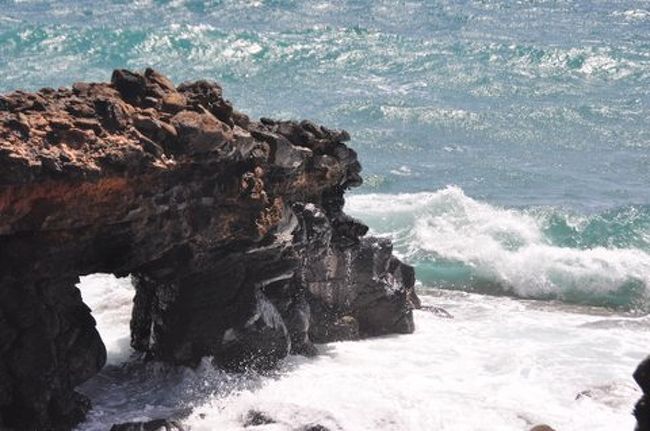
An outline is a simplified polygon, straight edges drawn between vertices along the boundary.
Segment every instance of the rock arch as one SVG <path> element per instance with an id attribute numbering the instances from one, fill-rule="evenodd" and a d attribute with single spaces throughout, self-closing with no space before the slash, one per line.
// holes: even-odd
<path id="1" fill-rule="evenodd" d="M 314 354 L 313 342 L 413 331 L 412 308 L 416 306 L 413 269 L 393 257 L 390 241 L 364 237 L 368 227 L 343 213 L 343 191 L 362 182 L 356 153 L 344 144 L 348 134 L 306 122 L 252 121 L 222 98 L 221 88 L 213 82 L 201 81 L 174 86 L 167 78 L 150 69 L 141 74 L 117 69 L 110 83 L 77 83 L 70 89 L 43 89 L 35 93 L 17 92 L 0 97 L 0 427 L 23 429 L 68 429 L 83 418 L 90 404 L 73 388 L 100 371 L 107 355 L 91 315 L 76 286 L 80 275 L 99 272 L 134 276 L 136 290 L 131 327 L 132 346 L 153 359 L 191 366 L 206 354 L 224 367 L 271 367 L 289 352 Z"/>

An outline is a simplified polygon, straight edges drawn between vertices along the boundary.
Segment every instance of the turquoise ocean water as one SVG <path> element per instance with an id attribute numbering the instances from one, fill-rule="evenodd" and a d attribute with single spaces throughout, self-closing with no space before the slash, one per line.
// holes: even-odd
<path id="1" fill-rule="evenodd" d="M 205 77 L 219 81 L 236 107 L 257 117 L 308 118 L 350 131 L 364 167 L 365 184 L 348 201 L 349 211 L 368 222 L 375 233 L 395 238 L 397 251 L 416 267 L 423 288 L 438 287 L 646 310 L 650 288 L 650 4 L 643 1 L 426 1 L 317 0 L 215 1 L 204 0 L 136 1 L 0 0 L 0 91 L 65 86 L 79 80 L 109 80 L 112 69 L 154 67 L 178 81 Z"/>

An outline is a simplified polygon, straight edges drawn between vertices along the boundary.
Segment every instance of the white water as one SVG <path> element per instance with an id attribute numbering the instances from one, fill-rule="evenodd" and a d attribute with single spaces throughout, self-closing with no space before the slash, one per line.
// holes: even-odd
<path id="1" fill-rule="evenodd" d="M 375 229 L 374 233 L 391 237 L 407 261 L 416 264 L 428 263 L 434 265 L 440 261 L 457 263 L 469 268 L 473 276 L 498 284 L 503 291 L 524 298 L 552 298 L 568 299 L 569 294 L 589 303 L 629 304 L 630 299 L 620 297 L 631 292 L 620 292 L 626 284 L 635 283 L 643 289 L 641 296 L 646 300 L 650 286 L 650 254 L 645 250 L 633 247 L 598 246 L 577 248 L 556 245 L 545 231 L 548 215 L 520 210 L 501 208 L 470 198 L 458 187 L 450 186 L 435 192 L 408 193 L 396 195 L 378 194 L 355 195 L 349 198 L 346 207 L 349 213 L 360 217 Z M 589 222 L 586 216 L 570 218 L 563 214 L 567 224 L 575 230 L 579 238 L 581 227 Z M 645 232 L 633 232 L 636 237 L 649 234 Z M 425 282 L 436 283 L 436 279 L 426 279 Z M 617 238 L 602 238 L 603 242 Z M 631 232 L 623 230 L 622 235 Z"/>
<path id="2" fill-rule="evenodd" d="M 84 302 L 92 309 L 92 313 L 97 322 L 97 328 L 101 335 L 108 353 L 107 364 L 114 365 L 124 362 L 131 355 L 130 342 L 130 333 L 129 324 L 131 317 L 131 309 L 135 292 L 131 283 L 130 277 L 118 278 L 105 274 L 92 274 L 82 278 L 79 285 Z"/>
<path id="3" fill-rule="evenodd" d="M 427 311 L 416 311 L 416 334 L 404 336 L 391 336 L 355 342 L 342 342 L 319 346 L 322 355 L 312 359 L 294 356 L 285 361 L 280 371 L 270 376 L 228 374 L 213 368 L 207 360 L 198 370 L 173 370 L 157 364 L 110 367 L 83 388 L 94 400 L 95 409 L 80 430 L 107 430 L 111 423 L 164 417 L 189 407 L 193 410 L 185 421 L 192 431 L 223 430 L 243 430 L 243 418 L 250 408 L 266 412 L 281 423 L 254 428 L 262 430 L 288 430 L 314 422 L 336 430 L 502 430 L 525 431 L 535 424 L 547 423 L 559 431 L 633 430 L 634 422 L 630 412 L 640 394 L 630 375 L 645 354 L 650 341 L 650 318 L 615 315 L 596 308 L 572 307 L 555 303 L 432 290 L 422 297 L 424 303 L 443 307 L 455 316 L 447 320 Z M 80 289 L 98 322 L 98 327 L 114 358 L 126 357 L 130 351 L 121 340 L 128 332 L 127 284 L 106 275 L 83 278 Z M 590 391 L 590 396 L 576 397 L 582 391 Z"/>

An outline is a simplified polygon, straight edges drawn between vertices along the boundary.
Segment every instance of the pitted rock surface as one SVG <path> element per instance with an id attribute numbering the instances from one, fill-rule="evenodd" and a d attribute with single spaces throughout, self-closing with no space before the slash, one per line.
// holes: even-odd
<path id="1" fill-rule="evenodd" d="M 136 293 L 131 324 L 132 346 L 149 358 L 177 364 L 194 365 L 205 355 L 213 356 L 217 365 L 234 369 L 272 367 L 290 352 L 311 355 L 317 353 L 312 343 L 414 331 L 412 309 L 419 303 L 413 290 L 414 270 L 393 256 L 390 241 L 365 237 L 368 227 L 343 213 L 345 191 L 362 183 L 357 153 L 345 144 L 350 135 L 305 121 L 253 120 L 233 108 L 215 82 L 201 81 L 175 86 L 169 79 L 149 68 L 144 73 L 116 70 L 110 83 L 76 83 L 69 89 L 43 89 L 35 93 L 18 92 L 0 96 L 0 429 L 69 429 L 83 418 L 90 405 L 74 388 L 98 372 L 105 363 L 106 353 L 92 317 L 75 286 L 80 275 L 99 272 L 133 276 Z"/>

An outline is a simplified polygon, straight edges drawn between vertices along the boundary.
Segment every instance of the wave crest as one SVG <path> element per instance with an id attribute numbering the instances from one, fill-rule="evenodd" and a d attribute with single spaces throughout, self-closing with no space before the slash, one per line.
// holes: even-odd
<path id="1" fill-rule="evenodd" d="M 400 253 L 416 266 L 419 279 L 427 285 L 497 294 L 512 294 L 519 297 L 562 300 L 570 302 L 630 308 L 647 306 L 650 284 L 650 207 L 629 207 L 596 215 L 586 216 L 550 208 L 518 209 L 503 208 L 470 198 L 459 187 L 449 186 L 436 192 L 393 195 L 373 194 L 352 196 L 348 203 L 347 211 L 368 221 L 376 233 L 393 237 Z"/>

